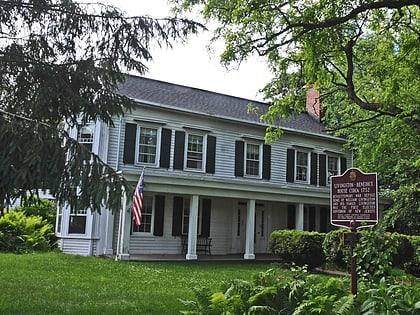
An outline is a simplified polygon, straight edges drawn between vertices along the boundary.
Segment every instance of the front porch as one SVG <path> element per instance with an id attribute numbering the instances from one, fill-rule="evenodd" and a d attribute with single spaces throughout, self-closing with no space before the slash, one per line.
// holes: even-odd
<path id="1" fill-rule="evenodd" d="M 249 260 L 245 260 L 243 254 L 217 255 L 197 255 L 197 260 L 187 260 L 186 255 L 164 254 L 155 254 L 141 255 L 133 254 L 129 256 L 129 261 L 148 262 L 189 262 L 193 261 L 206 262 L 260 262 L 265 263 L 278 262 L 276 263 L 282 262 L 277 255 L 271 254 L 255 254 L 255 259 Z"/>

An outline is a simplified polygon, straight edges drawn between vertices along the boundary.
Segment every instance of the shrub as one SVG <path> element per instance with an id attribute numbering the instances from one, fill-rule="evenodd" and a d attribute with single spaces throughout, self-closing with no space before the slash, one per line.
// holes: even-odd
<path id="1" fill-rule="evenodd" d="M 420 310 L 420 292 L 417 287 L 406 281 L 405 282 L 397 281 L 391 278 L 387 279 L 385 278 L 381 278 L 378 284 L 372 283 L 358 295 L 358 299 L 361 304 L 361 309 L 362 314 L 419 314 Z"/>
<path id="2" fill-rule="evenodd" d="M 349 247 L 344 246 L 344 233 L 348 233 L 350 231 L 346 229 L 340 229 L 338 230 L 332 230 L 326 234 L 323 243 L 323 252 L 326 258 L 326 261 L 343 268 L 348 268 L 351 254 L 351 251 Z"/>
<path id="3" fill-rule="evenodd" d="M 405 271 L 417 277 L 420 277 L 420 236 L 409 236 L 408 239 L 413 249 L 413 255 L 411 259 L 403 264 Z"/>
<path id="4" fill-rule="evenodd" d="M 23 206 L 17 207 L 13 211 L 19 211 L 23 212 L 28 216 L 39 216 L 48 221 L 51 225 L 55 226 L 56 214 L 56 206 L 54 202 L 50 200 L 46 199 L 29 199 L 24 202 Z"/>
<path id="5" fill-rule="evenodd" d="M 309 268 L 314 268 L 323 265 L 325 261 L 325 257 L 323 253 L 322 246 L 324 240 L 325 234 L 316 232 L 312 232 L 292 230 L 279 230 L 272 232 L 270 238 L 270 242 L 269 246 L 271 251 L 275 254 L 279 255 L 281 259 L 290 264 L 294 263 L 299 266 L 308 265 Z"/>
<path id="6" fill-rule="evenodd" d="M 26 216 L 24 212 L 17 211 L 13 211 L 0 217 L 0 251 L 6 252 L 25 253 L 36 251 L 45 251 L 51 249 L 54 244 L 55 236 L 53 226 L 39 216 Z"/>
<path id="7" fill-rule="evenodd" d="M 235 280 L 223 291 L 212 293 L 205 289 L 195 289 L 197 301 L 181 301 L 188 310 L 180 312 L 184 314 L 307 314 L 355 314 L 355 306 L 354 299 L 348 289 L 348 279 L 338 278 L 327 278 L 309 274 L 305 268 L 293 267 L 294 274 L 290 277 L 284 277 L 274 268 L 260 274 L 251 281 Z"/>
<path id="8" fill-rule="evenodd" d="M 367 280 L 377 281 L 380 279 L 389 275 L 392 268 L 392 258 L 397 252 L 398 244 L 397 237 L 393 234 L 386 232 L 371 229 L 362 231 L 360 240 L 356 246 L 358 276 L 362 279 Z"/>

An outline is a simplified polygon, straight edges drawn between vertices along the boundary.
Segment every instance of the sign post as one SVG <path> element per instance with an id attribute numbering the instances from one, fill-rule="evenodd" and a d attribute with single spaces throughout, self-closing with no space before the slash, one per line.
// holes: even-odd
<path id="1" fill-rule="evenodd" d="M 331 224 L 337 226 L 351 228 L 351 233 L 344 233 L 344 244 L 351 247 L 351 260 L 352 294 L 357 295 L 357 285 L 356 258 L 353 252 L 360 235 L 356 233 L 357 229 L 372 226 L 378 223 L 378 200 L 377 177 L 377 173 L 364 173 L 355 167 L 347 170 L 344 174 L 337 176 L 332 176 L 330 188 L 331 196 Z"/>

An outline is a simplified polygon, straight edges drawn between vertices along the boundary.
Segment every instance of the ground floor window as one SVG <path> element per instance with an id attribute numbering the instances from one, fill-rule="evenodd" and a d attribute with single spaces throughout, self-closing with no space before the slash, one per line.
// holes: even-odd
<path id="1" fill-rule="evenodd" d="M 85 234 L 86 232 L 87 211 L 88 210 L 72 210 L 70 213 L 68 231 L 69 234 Z"/>
<path id="2" fill-rule="evenodd" d="M 182 234 L 187 235 L 189 231 L 190 208 L 190 199 L 186 198 L 184 198 L 183 205 L 182 224 Z M 201 208 L 199 205 L 198 215 L 198 219 L 197 234 L 200 235 L 201 233 Z"/>
<path id="3" fill-rule="evenodd" d="M 145 195 L 143 197 L 142 218 L 142 222 L 140 226 L 135 225 L 137 224 L 132 224 L 133 228 L 132 229 L 133 232 L 139 232 L 150 233 L 152 232 L 153 212 L 153 196 L 149 196 Z"/>

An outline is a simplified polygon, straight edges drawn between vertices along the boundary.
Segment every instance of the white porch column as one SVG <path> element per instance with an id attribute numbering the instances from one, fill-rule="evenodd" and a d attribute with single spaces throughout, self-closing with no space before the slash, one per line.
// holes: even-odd
<path id="1" fill-rule="evenodd" d="M 117 253 L 119 259 L 122 260 L 129 260 L 130 256 L 129 251 L 130 231 L 131 225 L 131 215 L 130 210 L 131 210 L 127 205 L 127 198 L 125 190 L 123 191 L 122 206 L 120 221 L 120 227 L 121 229 L 119 253 Z"/>
<path id="2" fill-rule="evenodd" d="M 105 209 L 102 209 L 103 213 L 102 211 L 101 217 L 104 216 L 103 221 L 102 219 L 101 225 L 101 227 L 103 223 L 105 227 L 104 231 L 99 230 L 99 236 L 102 241 L 103 238 L 103 254 L 106 255 L 111 255 L 113 254 L 113 250 L 112 246 L 113 242 L 114 222 L 114 215 L 112 212 Z"/>
<path id="3" fill-rule="evenodd" d="M 246 233 L 245 250 L 244 259 L 247 260 L 251 260 L 255 259 L 254 248 L 254 240 L 255 218 L 255 200 L 248 200 L 247 205 Z"/>
<path id="4" fill-rule="evenodd" d="M 198 258 L 196 251 L 197 234 L 198 218 L 199 196 L 197 195 L 193 195 L 190 200 L 190 209 L 189 222 L 188 245 L 186 257 L 187 260 L 197 260 Z"/>
<path id="5" fill-rule="evenodd" d="M 296 230 L 304 230 L 304 205 L 303 203 L 299 203 L 297 207 L 296 216 Z"/>

